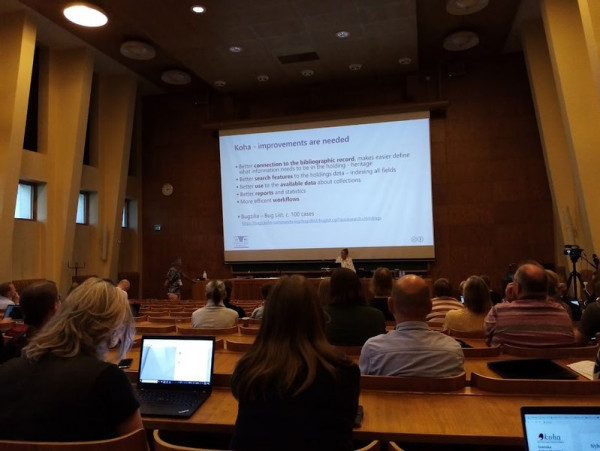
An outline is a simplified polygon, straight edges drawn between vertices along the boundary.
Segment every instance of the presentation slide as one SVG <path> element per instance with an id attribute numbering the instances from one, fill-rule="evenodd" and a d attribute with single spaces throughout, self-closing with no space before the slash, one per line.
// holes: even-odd
<path id="1" fill-rule="evenodd" d="M 434 253 L 431 184 L 429 113 L 422 112 L 248 129 L 220 130 L 220 150 L 225 262 L 291 261 L 335 260 L 341 248 L 349 248 L 352 259 L 433 259 Z"/>

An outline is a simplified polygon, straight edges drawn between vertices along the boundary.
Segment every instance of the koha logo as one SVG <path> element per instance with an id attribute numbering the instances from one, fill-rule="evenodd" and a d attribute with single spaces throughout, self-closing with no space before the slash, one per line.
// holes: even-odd
<path id="1" fill-rule="evenodd" d="M 548 434 L 544 433 L 540 433 L 538 436 L 538 441 L 549 441 L 554 442 L 561 441 L 561 436 L 552 433 Z"/>

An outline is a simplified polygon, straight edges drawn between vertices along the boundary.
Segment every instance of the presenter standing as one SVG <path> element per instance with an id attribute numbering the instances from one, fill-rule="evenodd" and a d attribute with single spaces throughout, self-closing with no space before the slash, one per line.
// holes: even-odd
<path id="1" fill-rule="evenodd" d="M 340 255 L 337 257 L 335 262 L 341 264 L 341 268 L 346 268 L 351 270 L 356 273 L 356 270 L 354 266 L 352 258 L 349 257 L 349 253 L 348 248 L 345 248 L 340 251 Z"/>
<path id="2" fill-rule="evenodd" d="M 183 284 L 182 278 L 185 278 L 193 283 L 195 281 L 182 271 L 182 262 L 181 258 L 176 258 L 172 263 L 166 275 L 164 285 L 167 290 L 167 295 L 168 299 L 173 301 L 177 301 L 181 299 L 181 288 Z"/>

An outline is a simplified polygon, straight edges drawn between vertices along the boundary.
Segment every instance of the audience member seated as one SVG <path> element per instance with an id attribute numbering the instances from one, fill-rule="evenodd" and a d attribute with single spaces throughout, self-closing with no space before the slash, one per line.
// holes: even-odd
<path id="1" fill-rule="evenodd" d="M 23 292 L 20 300 L 20 304 L 23 312 L 23 319 L 27 329 L 22 333 L 6 343 L 5 347 L 0 353 L 0 363 L 21 355 L 21 351 L 29 342 L 50 319 L 60 307 L 60 300 L 55 282 L 49 281 L 35 283 L 28 286 Z"/>
<path id="2" fill-rule="evenodd" d="M 264 310 L 264 305 L 268 297 L 270 292 L 275 283 L 269 282 L 261 285 L 261 294 L 263 301 L 261 305 L 253 310 L 251 317 L 253 319 L 262 319 Z"/>
<path id="3" fill-rule="evenodd" d="M 239 401 L 238 413 L 230 448 L 237 450 L 279 450 L 283 449 L 322 450 L 353 450 L 351 437 L 354 419 L 358 404 L 360 375 L 357 366 L 346 357 L 335 350 L 327 341 L 324 330 L 325 317 L 314 287 L 302 276 L 283 276 L 274 286 L 265 307 L 261 328 L 253 345 L 239 361 L 233 373 L 231 384 L 233 394 Z"/>
<path id="4" fill-rule="evenodd" d="M 384 315 L 378 310 L 367 305 L 362 292 L 362 286 L 356 273 L 346 268 L 338 268 L 332 272 L 330 287 L 331 303 L 324 308 L 330 318 L 326 330 L 329 341 L 332 345 L 347 346 L 361 346 L 369 338 L 386 332 Z"/>
<path id="5" fill-rule="evenodd" d="M 479 276 L 482 278 L 488 288 L 489 292 L 490 298 L 492 305 L 498 304 L 498 303 L 502 302 L 502 295 L 496 292 L 492 289 L 491 282 L 489 276 L 483 274 Z"/>
<path id="6" fill-rule="evenodd" d="M 479 332 L 483 333 L 483 326 L 484 320 L 491 307 L 490 291 L 488 286 L 482 277 L 474 276 L 470 276 L 466 281 L 463 288 L 464 308 L 451 310 L 447 312 L 444 322 L 444 330 L 450 330 L 448 329 L 464 332 Z"/>
<path id="7" fill-rule="evenodd" d="M 0 397 L 2 404 L 0 411 L 0 439 L 35 441 L 86 441 L 113 438 L 143 428 L 137 400 L 127 377 L 116 365 L 102 361 L 109 348 L 116 347 L 119 358 L 124 356 L 132 342 L 135 327 L 127 299 L 113 284 L 94 277 L 86 280 L 66 298 L 61 307 L 41 331 L 37 333 L 23 350 L 23 356 L 10 360 L 2 365 L 0 373 Z"/>
<path id="8" fill-rule="evenodd" d="M 371 280 L 370 287 L 373 297 L 369 304 L 373 307 L 376 308 L 382 312 L 386 321 L 391 321 L 395 320 L 388 308 L 388 299 L 391 294 L 393 282 L 393 274 L 388 268 L 382 267 L 378 267 L 375 271 Z"/>
<path id="9" fill-rule="evenodd" d="M 321 279 L 318 288 L 318 295 L 320 303 L 324 307 L 330 303 L 330 285 L 331 277 L 325 277 Z"/>
<path id="10" fill-rule="evenodd" d="M 8 305 L 14 305 L 19 303 L 19 295 L 13 283 L 11 282 L 8 282 L 0 284 L 0 310 L 5 310 Z"/>
<path id="11" fill-rule="evenodd" d="M 223 281 L 226 291 L 226 296 L 223 300 L 224 306 L 237 312 L 239 318 L 243 318 L 247 316 L 245 310 L 241 307 L 232 303 L 231 299 L 233 287 L 233 283 L 229 280 Z"/>
<path id="12" fill-rule="evenodd" d="M 127 297 L 128 296 L 128 292 L 130 288 L 130 284 L 129 280 L 125 279 L 123 279 L 119 281 L 116 286 L 121 290 L 126 293 Z"/>
<path id="13" fill-rule="evenodd" d="M 567 346 L 573 346 L 574 340 L 572 322 L 564 308 L 558 304 L 547 299 L 548 278 L 544 268 L 536 262 L 530 262 L 521 265 L 515 273 L 513 290 L 516 297 L 515 301 L 498 304 L 491 308 L 484 322 L 484 328 L 488 344 L 495 346 L 505 344 L 524 347 Z"/>
<path id="14" fill-rule="evenodd" d="M 548 278 L 548 300 L 555 302 L 564 308 L 567 312 L 571 320 L 573 320 L 573 314 L 571 306 L 564 301 L 561 297 L 559 290 L 559 279 L 557 274 L 553 271 L 546 269 L 546 274 Z"/>
<path id="15" fill-rule="evenodd" d="M 449 280 L 445 278 L 440 278 L 435 281 L 433 285 L 433 290 L 432 307 L 431 311 L 427 316 L 427 322 L 432 323 L 443 323 L 447 312 L 454 309 L 463 309 L 464 307 L 461 302 L 452 296 L 453 293 L 451 284 Z"/>
<path id="16" fill-rule="evenodd" d="M 600 332 L 600 296 L 595 301 L 589 302 L 582 314 L 581 319 L 575 333 L 576 344 L 581 345 L 586 345 L 596 334 Z M 594 281 L 594 293 L 600 293 L 600 279 L 598 276 Z"/>
<path id="17" fill-rule="evenodd" d="M 225 328 L 234 327 L 238 321 L 238 313 L 235 311 L 224 306 L 223 301 L 226 295 L 226 291 L 225 284 L 220 280 L 210 280 L 206 286 L 206 295 L 207 301 L 206 306 L 194 311 L 192 315 L 191 321 L 193 328 Z"/>
<path id="18" fill-rule="evenodd" d="M 427 315 L 431 310 L 431 303 L 428 286 L 421 277 L 414 275 L 406 275 L 396 282 L 388 305 L 396 320 L 396 328 L 386 334 L 371 338 L 364 344 L 360 357 L 361 374 L 410 377 L 444 377 L 458 375 L 464 371 L 464 357 L 460 344 L 453 338 L 429 328 L 425 320 Z"/>

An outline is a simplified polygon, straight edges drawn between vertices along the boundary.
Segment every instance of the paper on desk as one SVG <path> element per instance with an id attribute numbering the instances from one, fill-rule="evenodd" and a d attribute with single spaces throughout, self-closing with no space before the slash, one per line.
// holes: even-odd
<path id="1" fill-rule="evenodd" d="M 593 374 L 595 362 L 588 360 L 583 361 L 576 362 L 568 365 L 567 366 L 581 375 L 593 381 Z"/>

